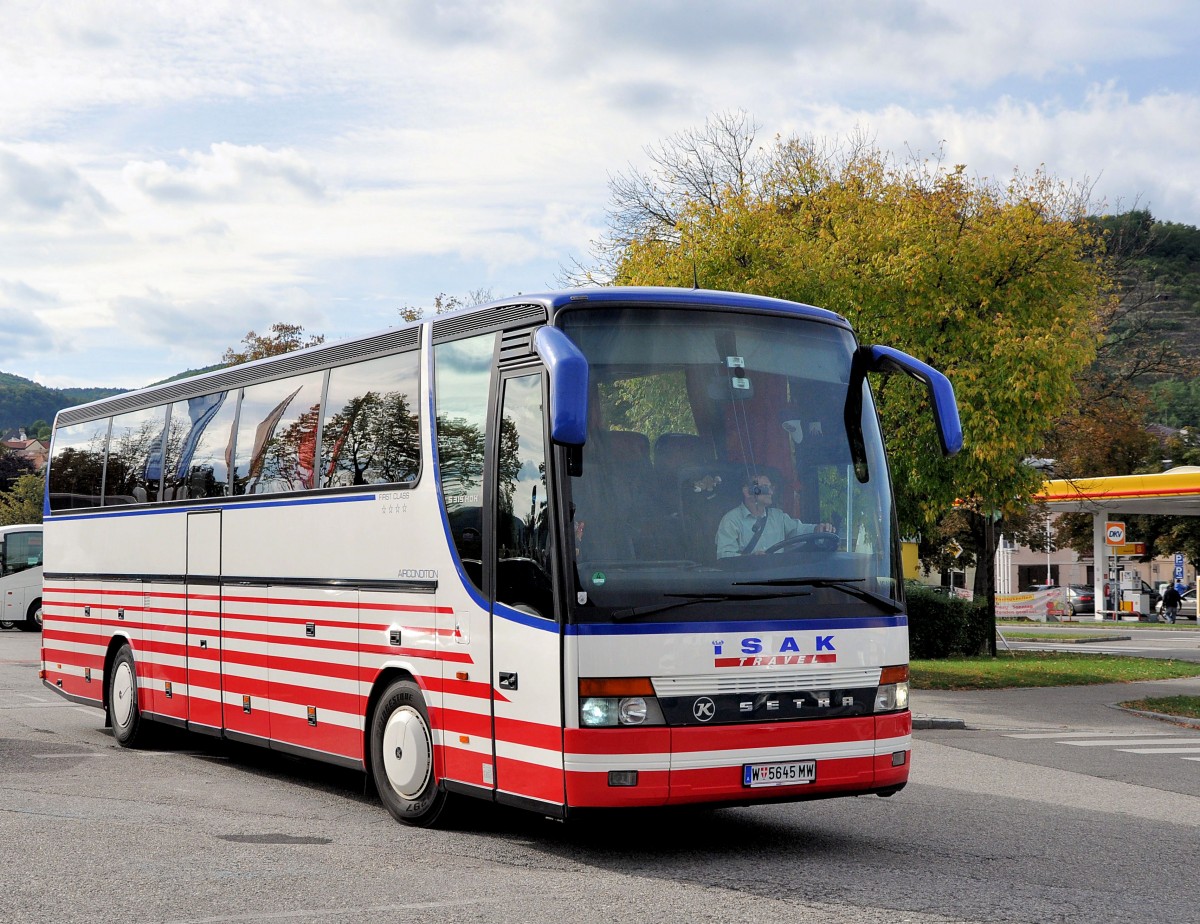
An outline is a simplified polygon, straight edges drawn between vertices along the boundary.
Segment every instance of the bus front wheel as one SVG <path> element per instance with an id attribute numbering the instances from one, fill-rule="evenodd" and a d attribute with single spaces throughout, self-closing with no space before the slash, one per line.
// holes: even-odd
<path id="1" fill-rule="evenodd" d="M 389 685 L 380 699 L 371 724 L 371 765 L 373 779 L 381 800 L 392 816 L 401 822 L 412 826 L 431 827 L 436 823 L 445 806 L 447 794 L 438 784 L 435 773 L 432 734 L 426 705 L 418 686 L 410 680 L 398 680 Z"/>
<path id="2" fill-rule="evenodd" d="M 20 624 L 20 628 L 25 631 L 38 632 L 42 631 L 42 602 L 38 598 L 28 609 L 26 620 Z"/>
<path id="3" fill-rule="evenodd" d="M 124 747 L 135 748 L 145 744 L 148 738 L 147 722 L 142 719 L 139 706 L 136 667 L 132 651 L 129 645 L 123 645 L 115 656 L 107 679 L 108 685 L 107 710 L 115 739 Z"/>

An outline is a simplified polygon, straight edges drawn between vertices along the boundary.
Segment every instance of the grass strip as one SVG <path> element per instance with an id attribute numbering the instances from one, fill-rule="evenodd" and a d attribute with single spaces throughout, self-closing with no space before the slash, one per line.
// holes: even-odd
<path id="1" fill-rule="evenodd" d="M 1200 696 L 1183 695 L 1171 697 L 1152 697 L 1124 702 L 1119 704 L 1126 708 L 1169 715 L 1196 719 L 1200 719 Z"/>
<path id="2" fill-rule="evenodd" d="M 914 689 L 939 690 L 973 690 L 1080 685 L 1171 679 L 1182 677 L 1200 676 L 1200 663 L 1174 660 L 1122 657 L 1098 654 L 1027 651 L 1004 652 L 993 658 L 987 656 L 939 660 L 913 660 L 910 665 L 910 682 Z"/>
<path id="3" fill-rule="evenodd" d="M 1035 632 L 1003 630 L 1003 635 L 1006 640 L 1040 641 L 1044 640 L 1069 642 L 1100 641 L 1107 639 L 1123 638 L 1127 639 L 1130 636 L 1108 635 L 1101 635 L 1094 632 Z"/>

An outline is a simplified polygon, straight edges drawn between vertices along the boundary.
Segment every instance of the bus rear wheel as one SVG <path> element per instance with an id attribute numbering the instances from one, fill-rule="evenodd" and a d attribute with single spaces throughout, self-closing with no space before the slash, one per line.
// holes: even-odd
<path id="1" fill-rule="evenodd" d="M 398 680 L 388 686 L 379 701 L 372 718 L 370 745 L 372 776 L 381 800 L 391 815 L 402 823 L 420 827 L 430 827 L 436 824 L 445 807 L 447 794 L 438 784 L 435 773 L 432 734 L 426 705 L 418 686 L 410 680 Z"/>
<path id="2" fill-rule="evenodd" d="M 123 747 L 136 748 L 145 745 L 150 737 L 148 727 L 149 723 L 142 719 L 138 702 L 138 689 L 136 667 L 132 651 L 129 645 L 123 645 L 114 658 L 107 678 L 108 688 L 107 705 L 108 717 L 113 730 L 114 737 Z"/>

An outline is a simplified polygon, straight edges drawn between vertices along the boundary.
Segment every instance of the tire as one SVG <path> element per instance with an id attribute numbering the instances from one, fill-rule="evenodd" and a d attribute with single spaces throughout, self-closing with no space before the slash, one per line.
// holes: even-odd
<path id="1" fill-rule="evenodd" d="M 129 645 L 123 645 L 115 656 L 107 678 L 107 713 L 116 741 L 125 748 L 136 748 L 145 746 L 149 739 L 149 722 L 143 720 L 138 703 L 137 674 L 135 661 Z"/>
<path id="2" fill-rule="evenodd" d="M 20 624 L 20 628 L 24 631 L 37 632 L 42 632 L 42 601 L 39 599 L 33 602 L 28 610 L 26 620 Z"/>
<path id="3" fill-rule="evenodd" d="M 387 686 L 373 714 L 370 730 L 370 752 L 372 777 L 381 800 L 391 815 L 404 824 L 420 827 L 434 827 L 445 808 L 447 794 L 439 785 L 435 775 L 432 735 L 427 708 L 418 686 L 410 680 L 398 680 Z"/>

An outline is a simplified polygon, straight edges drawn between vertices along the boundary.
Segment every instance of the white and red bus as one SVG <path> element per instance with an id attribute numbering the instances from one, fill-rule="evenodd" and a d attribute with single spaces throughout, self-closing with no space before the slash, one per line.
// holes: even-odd
<path id="1" fill-rule="evenodd" d="M 846 320 L 823 310 L 779 300 L 699 290 L 606 288 L 510 299 L 342 343 L 324 345 L 157 386 L 63 411 L 56 417 L 45 501 L 44 683 L 74 701 L 99 706 L 121 745 L 142 746 L 157 722 L 363 770 L 372 777 L 385 807 L 402 822 L 432 825 L 448 800 L 470 795 L 562 817 L 583 809 L 704 803 L 737 804 L 898 791 L 908 778 L 912 718 L 907 707 L 907 626 L 888 468 L 866 373 L 903 370 L 927 383 L 944 452 L 962 445 L 953 391 L 943 375 L 895 349 L 859 346 Z M 748 508 L 777 510 L 750 520 L 755 542 L 728 546 Z"/>

